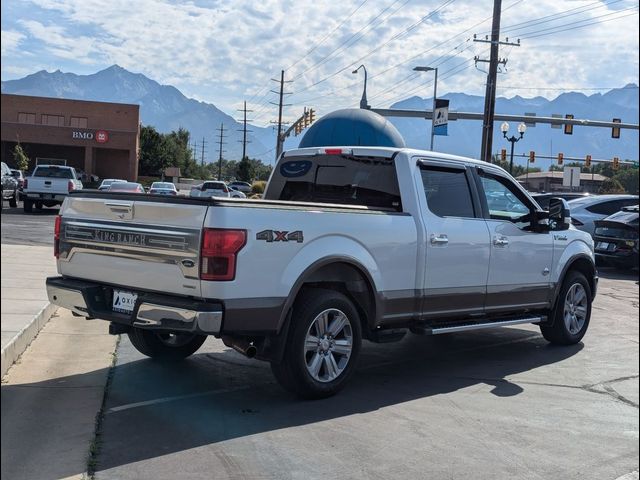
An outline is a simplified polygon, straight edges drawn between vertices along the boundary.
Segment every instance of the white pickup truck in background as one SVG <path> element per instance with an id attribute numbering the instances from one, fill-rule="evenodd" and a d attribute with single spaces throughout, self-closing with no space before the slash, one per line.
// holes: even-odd
<path id="1" fill-rule="evenodd" d="M 597 284 L 592 238 L 570 226 L 570 214 L 564 199 L 553 199 L 545 212 L 511 176 L 495 165 L 455 156 L 402 148 L 362 147 L 330 147 L 289 150 L 280 157 L 261 200 L 72 192 L 56 220 L 54 245 L 59 276 L 46 279 L 49 300 L 81 316 L 111 321 L 110 333 L 127 333 L 133 345 L 144 355 L 172 361 L 189 356 L 212 334 L 246 355 L 271 362 L 273 374 L 284 387 L 306 398 L 327 397 L 341 389 L 354 371 L 362 339 L 377 342 L 398 341 L 408 332 L 428 335 L 531 323 L 538 325 L 548 342 L 571 345 L 582 340 L 588 327 Z"/>
<path id="2" fill-rule="evenodd" d="M 24 180 L 23 191 L 22 197 L 23 201 L 24 212 L 28 213 L 32 212 L 34 205 L 38 210 L 44 206 L 51 207 L 57 205 L 61 205 L 69 193 L 83 188 L 83 184 L 78 178 L 76 171 L 73 167 L 57 165 L 37 165 L 32 174 Z"/>

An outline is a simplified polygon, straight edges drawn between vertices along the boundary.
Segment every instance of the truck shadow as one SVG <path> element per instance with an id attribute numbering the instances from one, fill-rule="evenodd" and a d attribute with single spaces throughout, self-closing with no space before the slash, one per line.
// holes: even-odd
<path id="1" fill-rule="evenodd" d="M 100 437 L 101 447 L 97 470 L 102 471 L 198 447 L 210 447 L 215 451 L 217 442 L 364 413 L 418 399 L 423 399 L 475 386 L 489 385 L 481 395 L 496 395 L 496 409 L 499 398 L 518 395 L 527 387 L 508 377 L 568 359 L 579 352 L 584 346 L 555 347 L 547 344 L 536 330 L 506 328 L 500 330 L 433 337 L 408 336 L 401 342 L 386 345 L 364 344 L 358 368 L 349 385 L 335 397 L 317 401 L 301 401 L 281 389 L 275 382 L 267 364 L 248 360 L 232 350 L 222 350 L 217 341 L 215 351 L 200 353 L 179 364 L 164 364 L 140 357 L 123 336 L 107 399 Z M 22 387 L 2 386 L 3 401 L 11 395 L 12 389 Z M 54 379 L 53 384 L 72 379 Z M 31 386 L 48 386 L 44 383 Z"/>

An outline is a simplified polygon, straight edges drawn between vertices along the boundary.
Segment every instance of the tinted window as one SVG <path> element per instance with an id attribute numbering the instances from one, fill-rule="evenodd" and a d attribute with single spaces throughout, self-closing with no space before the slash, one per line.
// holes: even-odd
<path id="1" fill-rule="evenodd" d="M 483 189 L 483 193 L 486 200 L 491 219 L 507 220 L 516 222 L 521 217 L 529 213 L 530 208 L 525 200 L 522 192 L 518 190 L 516 186 L 506 179 L 498 176 L 489 175 L 485 173 L 481 173 L 481 177 Z"/>
<path id="2" fill-rule="evenodd" d="M 203 192 L 205 190 L 225 190 L 226 187 L 224 183 L 220 182 L 208 182 L 203 184 L 202 188 Z"/>
<path id="3" fill-rule="evenodd" d="M 596 214 L 611 215 L 621 210 L 623 206 L 628 206 L 636 204 L 638 200 L 630 199 L 624 200 L 613 200 L 592 205 L 585 209 Z"/>
<path id="4" fill-rule="evenodd" d="M 73 174 L 70 168 L 61 168 L 53 166 L 43 166 L 41 167 L 37 167 L 32 176 L 39 177 L 62 178 L 69 179 L 73 179 Z"/>
<path id="5" fill-rule="evenodd" d="M 391 159 L 378 157 L 368 157 L 345 155 L 323 155 L 310 157 L 285 157 L 276 169 L 263 198 L 267 199 L 338 204 L 349 205 L 361 205 L 373 208 L 402 211 L 399 188 L 394 164 Z"/>
<path id="6" fill-rule="evenodd" d="M 435 167 L 422 167 L 421 172 L 426 199 L 429 210 L 440 217 L 461 217 L 474 218 L 475 214 L 471 195 L 466 175 L 464 170 L 447 169 Z"/>

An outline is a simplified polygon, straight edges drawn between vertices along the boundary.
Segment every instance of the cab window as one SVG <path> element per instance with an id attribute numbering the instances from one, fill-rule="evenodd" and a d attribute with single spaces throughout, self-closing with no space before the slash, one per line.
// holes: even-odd
<path id="1" fill-rule="evenodd" d="M 440 217 L 450 217 L 473 218 L 475 217 L 474 207 L 465 169 L 454 169 L 432 166 L 422 166 L 421 173 L 427 205 L 430 211 Z"/>
<path id="2" fill-rule="evenodd" d="M 492 175 L 482 171 L 480 174 L 483 190 L 482 194 L 486 202 L 490 218 L 497 220 L 504 220 L 524 224 L 521 220 L 530 213 L 532 206 L 527 200 L 526 197 L 512 182 L 505 178 L 497 175 Z"/>

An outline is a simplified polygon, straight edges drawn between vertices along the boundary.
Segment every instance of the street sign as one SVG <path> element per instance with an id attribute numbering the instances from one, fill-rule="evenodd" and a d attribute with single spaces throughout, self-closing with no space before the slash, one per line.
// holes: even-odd
<path id="1" fill-rule="evenodd" d="M 434 135 L 438 135 L 445 136 L 447 135 L 448 113 L 449 107 L 449 100 L 445 99 L 436 99 L 435 106 L 433 121 Z"/>
<path id="2" fill-rule="evenodd" d="M 563 172 L 563 187 L 580 187 L 580 179 L 581 167 L 564 167 Z"/>
<path id="3" fill-rule="evenodd" d="M 535 119 L 533 120 L 524 119 L 526 120 L 524 122 L 527 127 L 535 127 L 536 125 Z M 536 113 L 530 112 L 525 112 L 525 117 L 535 117 L 536 115 Z"/>
<path id="4" fill-rule="evenodd" d="M 563 124 L 561 122 L 559 123 L 555 123 L 555 122 L 551 124 L 551 128 L 555 129 L 559 129 L 563 128 Z M 563 118 L 563 115 L 559 114 L 551 114 L 552 118 L 556 118 L 561 119 Z"/>

